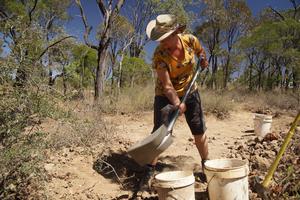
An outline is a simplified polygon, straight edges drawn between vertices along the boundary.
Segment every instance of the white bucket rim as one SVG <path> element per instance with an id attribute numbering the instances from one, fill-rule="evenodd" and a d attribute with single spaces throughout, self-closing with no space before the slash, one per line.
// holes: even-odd
<path id="1" fill-rule="evenodd" d="M 155 187 L 166 188 L 176 188 L 188 186 L 194 183 L 195 182 L 195 178 L 192 171 L 181 171 L 177 170 L 179 171 L 168 171 L 160 173 L 155 176 L 155 181 L 154 185 Z M 177 174 L 180 177 L 175 178 Z"/>
<path id="2" fill-rule="evenodd" d="M 254 115 L 254 119 L 261 119 L 272 120 L 272 116 L 270 115 L 268 115 L 256 113 Z"/>
<path id="3" fill-rule="evenodd" d="M 205 168 L 211 171 L 225 171 L 239 169 L 244 167 L 248 165 L 248 162 L 246 160 L 236 159 L 215 159 L 213 160 L 207 160 L 204 165 L 205 165 Z M 234 162 L 238 165 L 236 166 L 228 167 L 216 168 L 218 167 L 213 167 L 214 163 L 216 163 L 217 162 L 223 162 L 221 163 L 228 162 Z"/>
<path id="4" fill-rule="evenodd" d="M 220 178 L 230 179 L 235 178 L 239 178 L 243 177 L 248 176 L 249 172 L 248 162 L 244 160 L 236 159 L 217 159 L 213 160 L 209 160 L 205 162 L 204 173 L 207 175 L 208 179 L 212 179 L 213 177 Z M 222 167 L 218 168 L 210 166 L 208 166 L 212 163 L 220 162 L 222 163 L 227 162 L 230 161 L 237 162 L 235 163 L 239 165 L 238 166 L 228 167 Z"/>

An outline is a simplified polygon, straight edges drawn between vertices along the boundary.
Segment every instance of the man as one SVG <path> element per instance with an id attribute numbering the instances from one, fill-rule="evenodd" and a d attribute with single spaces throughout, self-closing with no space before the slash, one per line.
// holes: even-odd
<path id="1" fill-rule="evenodd" d="M 152 133 L 163 124 L 161 109 L 170 104 L 178 108 L 179 108 L 180 114 L 185 114 L 186 120 L 194 137 L 195 143 L 202 160 L 202 167 L 208 158 L 208 146 L 207 137 L 205 134 L 205 130 L 206 130 L 200 97 L 195 83 L 187 99 L 186 103 L 181 103 L 181 97 L 183 97 L 192 79 L 194 72 L 195 56 L 202 59 L 200 64 L 202 68 L 208 67 L 208 63 L 206 59 L 206 55 L 204 50 L 195 36 L 182 33 L 186 27 L 177 24 L 175 15 L 164 14 L 159 16 L 154 20 L 150 21 L 146 29 L 147 36 L 152 40 L 159 42 L 159 44 L 154 53 L 153 60 L 153 67 L 157 73 L 157 77 L 155 89 L 154 112 L 154 127 Z M 148 170 L 149 172 L 153 171 L 157 162 L 157 158 L 153 162 L 148 164 Z"/>

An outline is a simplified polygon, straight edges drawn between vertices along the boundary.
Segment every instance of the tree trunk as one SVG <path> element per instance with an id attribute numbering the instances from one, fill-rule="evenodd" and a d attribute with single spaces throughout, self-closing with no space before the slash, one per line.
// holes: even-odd
<path id="1" fill-rule="evenodd" d="M 52 77 L 53 73 L 50 67 L 49 68 L 49 72 L 48 77 L 49 75 L 48 79 L 49 78 L 48 84 L 49 86 L 53 86 L 54 84 L 54 79 Z"/>
<path id="2" fill-rule="evenodd" d="M 217 89 L 217 72 L 218 68 L 217 61 L 218 60 L 216 55 L 215 57 L 214 55 L 214 59 L 212 60 L 214 60 L 213 64 L 212 75 L 212 87 L 213 89 Z"/>
<path id="3" fill-rule="evenodd" d="M 293 90 L 296 91 L 300 88 L 299 83 L 300 75 L 296 68 L 293 68 L 292 70 L 293 84 Z"/>
<path id="4" fill-rule="evenodd" d="M 228 55 L 227 58 L 226 63 L 224 67 L 224 73 L 223 88 L 226 89 L 227 87 L 227 83 L 229 79 L 229 67 L 230 59 L 230 55 Z M 228 53 L 230 53 L 229 51 Z"/>
<path id="5" fill-rule="evenodd" d="M 107 55 L 107 46 L 103 48 L 98 50 L 98 56 L 97 60 L 98 65 L 96 71 L 95 91 L 95 98 L 97 101 L 99 97 L 102 96 L 104 90 L 105 76 L 106 61 Z"/>
<path id="6" fill-rule="evenodd" d="M 136 42 L 137 41 L 135 41 L 131 43 L 130 46 L 129 51 L 130 49 L 130 57 L 139 57 L 142 51 L 141 47 L 138 46 Z"/>
<path id="7" fill-rule="evenodd" d="M 253 89 L 253 64 L 251 63 L 249 67 L 249 90 L 252 91 Z"/>
<path id="8" fill-rule="evenodd" d="M 67 92 L 67 86 L 66 81 L 67 83 L 66 78 L 66 72 L 65 65 L 63 65 L 62 73 L 64 74 L 62 74 L 63 80 L 63 92 L 65 96 Z"/>

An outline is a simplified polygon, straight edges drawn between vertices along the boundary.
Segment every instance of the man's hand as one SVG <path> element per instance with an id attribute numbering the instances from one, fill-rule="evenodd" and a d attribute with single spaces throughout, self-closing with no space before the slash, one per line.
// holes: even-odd
<path id="1" fill-rule="evenodd" d="M 175 106 L 178 107 L 180 115 L 182 115 L 186 110 L 186 104 L 185 103 L 181 103 L 178 105 Z"/>
<path id="2" fill-rule="evenodd" d="M 206 56 L 202 55 L 201 54 L 199 59 L 201 59 L 200 64 L 202 68 L 203 69 L 207 68 L 209 64 L 206 58 Z"/>

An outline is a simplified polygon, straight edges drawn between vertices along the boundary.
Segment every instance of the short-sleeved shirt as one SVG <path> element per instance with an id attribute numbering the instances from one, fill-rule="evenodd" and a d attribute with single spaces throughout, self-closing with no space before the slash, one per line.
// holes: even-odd
<path id="1" fill-rule="evenodd" d="M 168 72 L 173 86 L 177 93 L 179 97 L 183 96 L 188 88 L 189 84 L 192 79 L 194 72 L 195 59 L 195 55 L 199 56 L 202 55 L 206 58 L 205 56 L 205 52 L 200 43 L 198 39 L 194 36 L 190 34 L 178 34 L 180 40 L 182 44 L 184 51 L 184 59 L 181 61 L 177 60 L 176 58 L 172 56 L 160 45 L 155 50 L 153 58 L 153 69 L 166 69 Z M 164 96 L 164 89 L 161 82 L 157 77 L 155 88 L 155 96 Z M 195 84 L 191 91 L 192 92 L 197 89 L 197 85 Z"/>

